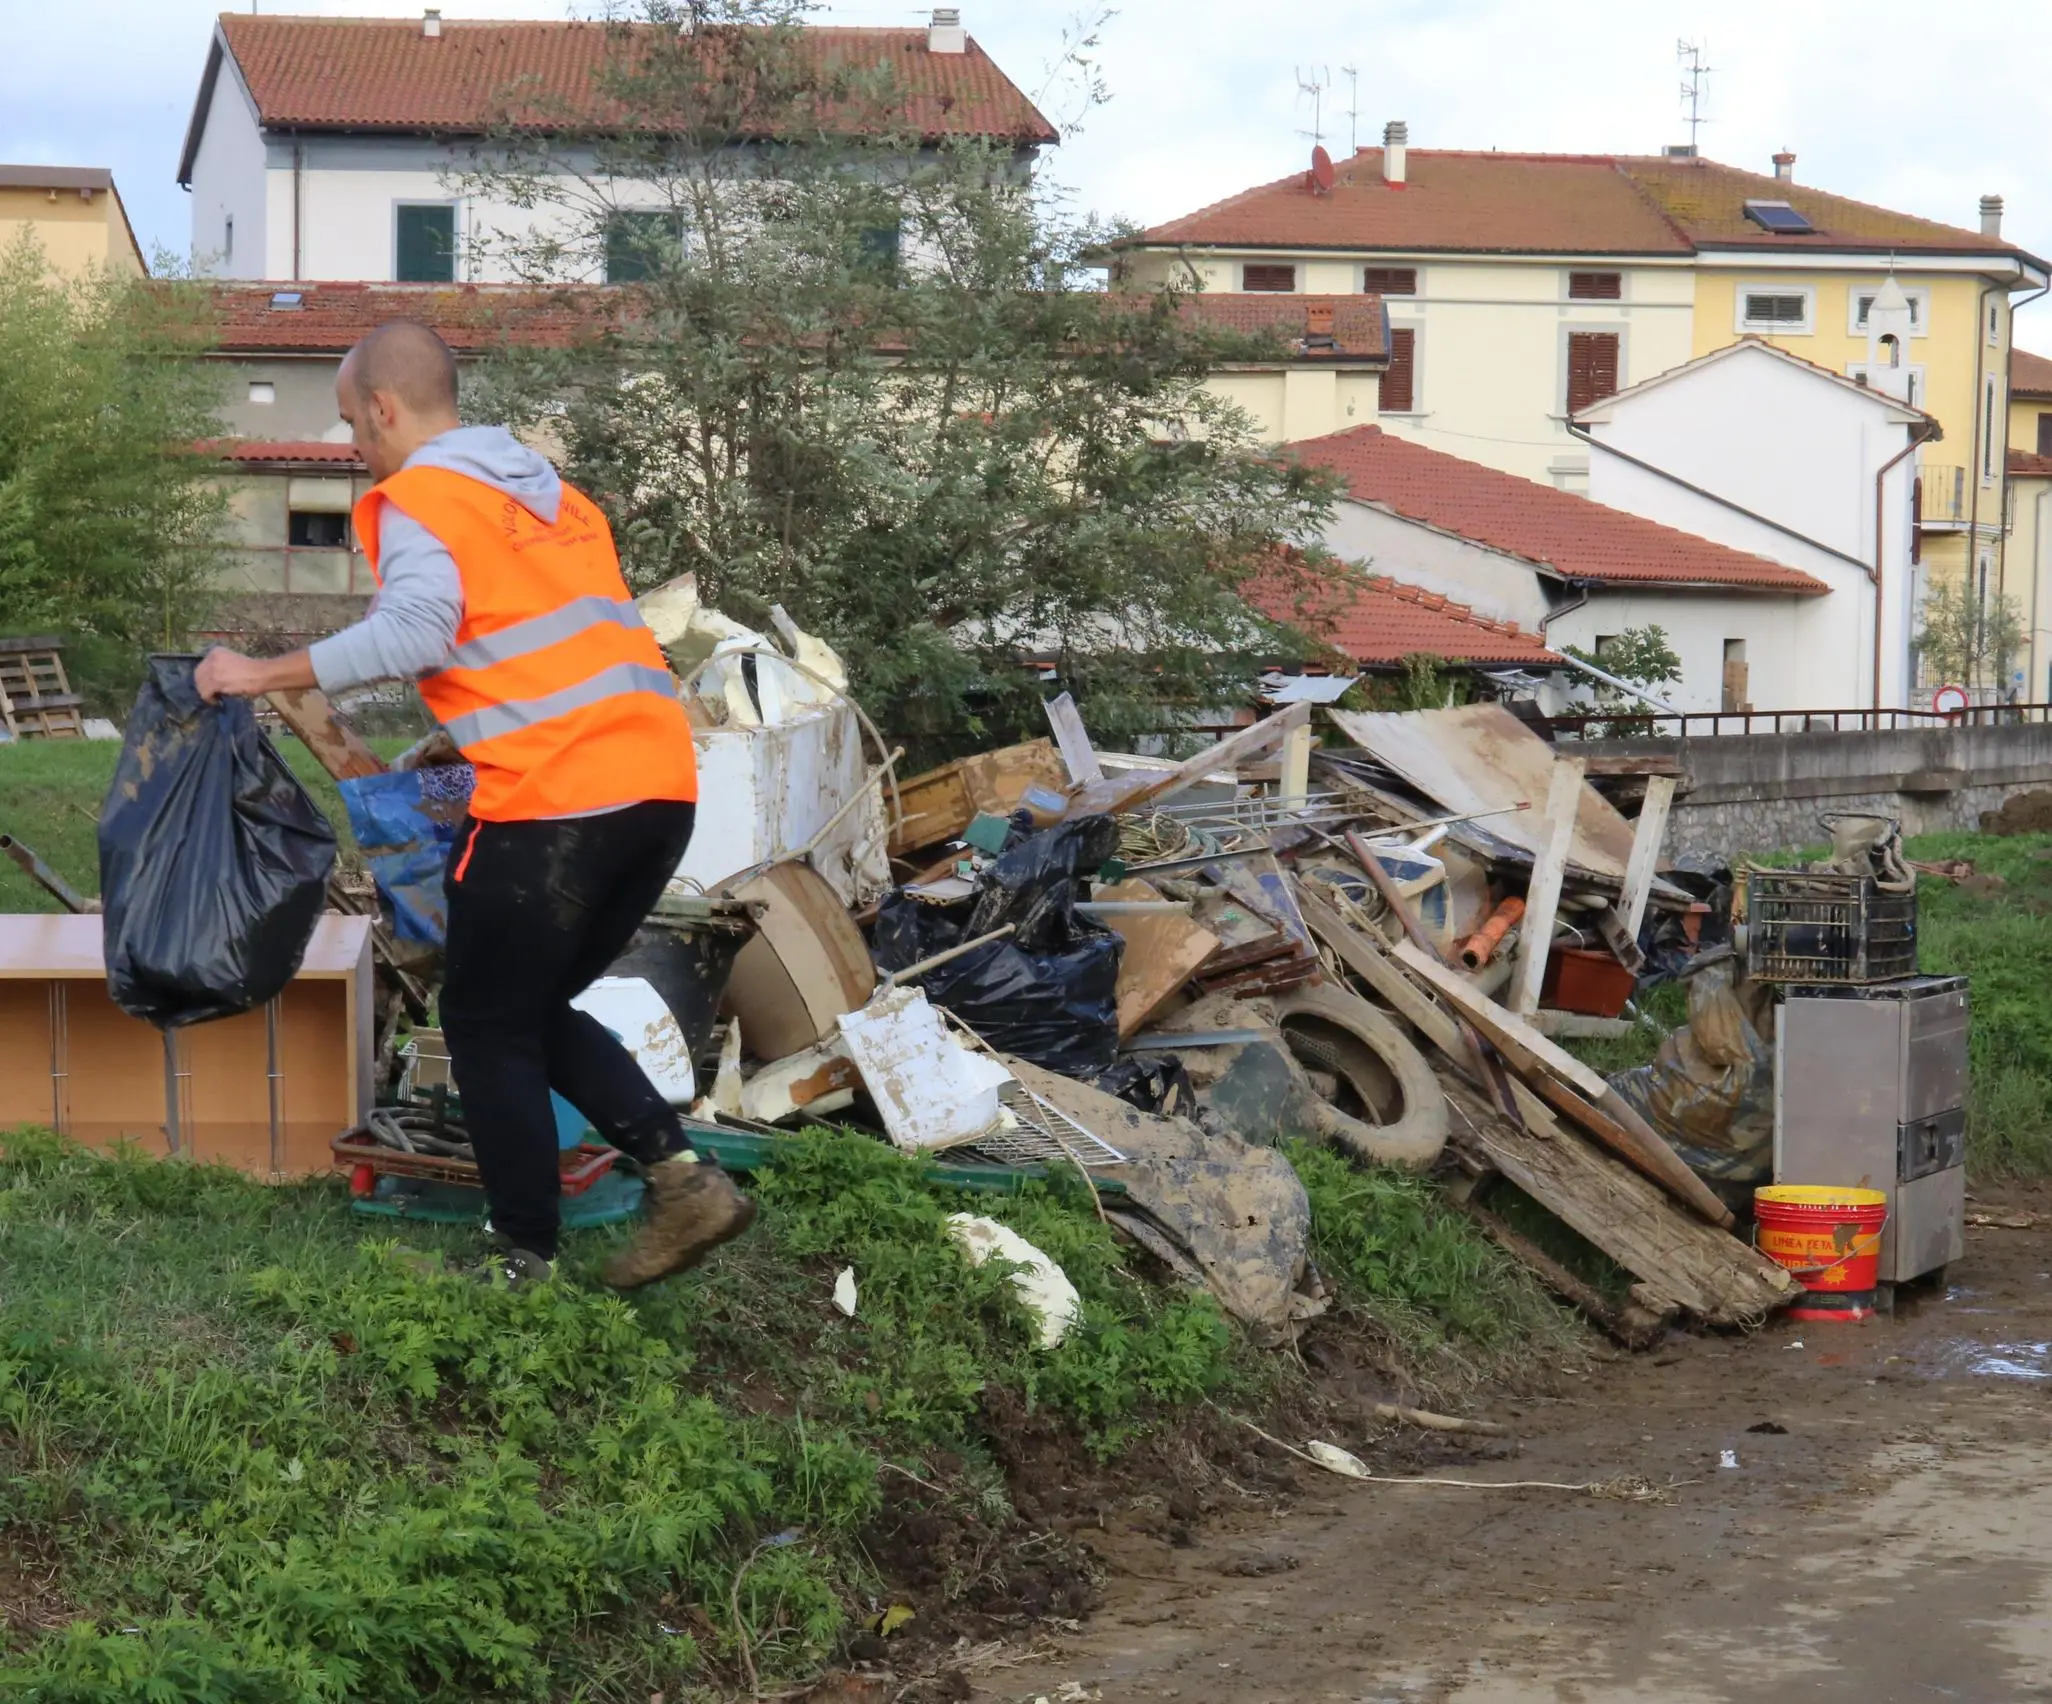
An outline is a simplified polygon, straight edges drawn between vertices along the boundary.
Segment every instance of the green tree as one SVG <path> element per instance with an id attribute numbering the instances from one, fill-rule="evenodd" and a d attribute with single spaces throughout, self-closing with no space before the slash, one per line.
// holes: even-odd
<path id="1" fill-rule="evenodd" d="M 1924 601 L 1921 630 L 1910 642 L 1931 685 L 2007 686 L 2025 639 L 2023 623 L 2017 603 L 1999 592 L 1980 595 L 1967 575 L 1933 586 Z"/>
<path id="2" fill-rule="evenodd" d="M 1562 648 L 1567 654 L 1657 695 L 1660 688 L 1680 683 L 1681 662 L 1664 629 L 1655 623 L 1642 628 L 1628 629 L 1606 640 L 1597 651 L 1569 645 Z M 1618 719 L 1587 725 L 1585 737 L 1621 736 L 1645 731 L 1644 701 L 1605 681 L 1585 678 L 1576 683 L 1592 693 L 1597 710 L 1621 712 Z"/>
<path id="3" fill-rule="evenodd" d="M 613 277 L 602 325 L 567 348 L 511 350 L 498 360 L 484 404 L 552 433 L 569 476 L 605 505 L 638 588 L 693 571 L 710 603 L 756 625 L 777 604 L 842 650 L 864 703 L 923 759 L 1044 730 L 1038 662 L 1052 663 L 1108 744 L 1243 695 L 1261 664 L 1299 651 L 1296 635 L 1251 613 L 1236 592 L 1276 541 L 1312 541 L 1330 498 L 1327 478 L 1274 457 L 1202 381 L 1233 344 L 1195 322 L 1176 292 L 1125 298 L 1094 289 L 1089 263 L 1111 233 L 1038 190 L 1010 146 L 923 139 L 885 71 L 828 61 L 782 0 L 648 1 L 634 22 L 608 25 L 610 48 L 590 96 L 610 116 L 597 134 L 571 103 L 543 112 L 525 90 L 510 93 L 505 121 L 465 188 L 544 212 L 541 235 L 492 243 L 495 261 L 543 289 Z M 574 299 L 588 323 L 592 291 Z"/>
<path id="4" fill-rule="evenodd" d="M 55 631 L 90 655 L 125 655 L 183 643 L 200 616 L 218 565 L 219 526 L 225 506 L 210 460 L 195 447 L 218 432 L 216 378 L 193 358 L 206 344 L 207 314 L 189 287 L 92 274 L 76 280 L 57 277 L 26 232 L 0 254 L 0 619 L 14 632 Z"/>

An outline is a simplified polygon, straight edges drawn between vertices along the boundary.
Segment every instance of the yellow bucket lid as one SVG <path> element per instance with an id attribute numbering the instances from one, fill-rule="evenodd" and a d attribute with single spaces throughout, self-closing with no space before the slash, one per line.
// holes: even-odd
<path id="1" fill-rule="evenodd" d="M 1755 1189 L 1755 1200 L 1795 1206 L 1830 1207 L 1885 1207 L 1887 1198 L 1884 1192 L 1872 1189 L 1844 1186 L 1795 1185 L 1773 1185 Z"/>

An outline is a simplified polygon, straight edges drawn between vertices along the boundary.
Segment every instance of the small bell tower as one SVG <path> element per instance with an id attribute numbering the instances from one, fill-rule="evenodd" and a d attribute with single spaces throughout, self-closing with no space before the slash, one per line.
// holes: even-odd
<path id="1" fill-rule="evenodd" d="M 1914 323 L 1914 307 L 1891 271 L 1870 304 L 1867 316 L 1868 357 L 1868 386 L 1905 402 L 1910 401 L 1909 343 Z"/>

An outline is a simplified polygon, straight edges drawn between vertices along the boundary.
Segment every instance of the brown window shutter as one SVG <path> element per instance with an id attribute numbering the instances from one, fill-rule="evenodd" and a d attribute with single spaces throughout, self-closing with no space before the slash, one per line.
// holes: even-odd
<path id="1" fill-rule="evenodd" d="M 1590 272 L 1576 271 L 1569 274 L 1569 296 L 1574 299 L 1591 300 L 1621 300 L 1621 274 L 1616 272 Z"/>
<path id="2" fill-rule="evenodd" d="M 1296 267 L 1290 264 L 1248 264 L 1243 267 L 1243 290 L 1249 292 L 1282 293 L 1294 292 L 1296 288 Z"/>
<path id="3" fill-rule="evenodd" d="M 1388 296 L 1412 296 L 1416 294 L 1417 273 L 1414 268 L 1367 267 L 1364 271 L 1363 292 Z"/>
<path id="4" fill-rule="evenodd" d="M 2052 455 L 2052 413 L 2040 412 L 2036 417 L 2037 453 L 2042 456 Z"/>
<path id="5" fill-rule="evenodd" d="M 1573 414 L 1615 393 L 1619 387 L 1619 336 L 1615 333 L 1571 333 L 1569 337 L 1566 412 Z"/>
<path id="6" fill-rule="evenodd" d="M 1380 380 L 1379 411 L 1383 413 L 1402 413 L 1414 411 L 1415 403 L 1414 379 L 1415 329 L 1397 328 L 1390 331 L 1389 363 Z"/>

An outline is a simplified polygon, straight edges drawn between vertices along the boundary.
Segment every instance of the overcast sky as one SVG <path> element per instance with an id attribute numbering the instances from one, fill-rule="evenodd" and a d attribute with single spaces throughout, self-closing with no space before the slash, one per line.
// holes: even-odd
<path id="1" fill-rule="evenodd" d="M 1798 179 L 1885 206 L 1971 227 L 1983 192 L 2007 197 L 2007 234 L 2038 255 L 2052 255 L 2052 174 L 2045 165 L 2043 82 L 2052 59 L 2052 6 L 2008 0 L 1957 0 L 1938 8 L 1903 0 L 1788 0 L 1770 7 L 1594 0 L 1127 0 L 1100 30 L 1099 71 L 1112 96 L 1048 162 L 1085 208 L 1150 221 L 1180 213 L 1292 170 L 1307 159 L 1314 113 L 1299 76 L 1330 77 L 1322 129 L 1336 156 L 1347 148 L 1355 98 L 1360 142 L 1378 141 L 1386 119 L 1408 120 L 1412 146 L 1643 153 L 1686 138 L 1679 99 L 1678 37 L 1700 41 L 1710 64 L 1701 147 L 1719 159 L 1765 171 L 1776 147 L 1795 150 Z M 189 247 L 188 200 L 172 179 L 218 0 L 0 0 L 0 160 L 111 166 L 144 246 Z M 1022 88 L 1039 93 L 1061 53 L 1070 0 L 963 0 L 964 23 Z M 441 0 L 447 18 L 589 16 L 591 0 Z M 926 8 L 854 3 L 822 7 L 820 20 L 872 26 L 922 23 Z M 418 14 L 406 0 L 257 0 L 263 11 Z M 2052 354 L 2052 299 L 2019 319 L 2019 342 Z M 1072 89 L 1052 88 L 1043 103 L 1059 124 L 1078 116 Z"/>

